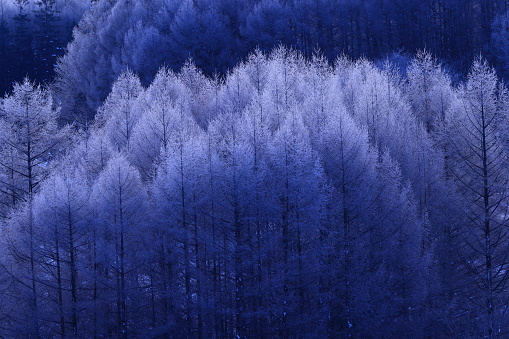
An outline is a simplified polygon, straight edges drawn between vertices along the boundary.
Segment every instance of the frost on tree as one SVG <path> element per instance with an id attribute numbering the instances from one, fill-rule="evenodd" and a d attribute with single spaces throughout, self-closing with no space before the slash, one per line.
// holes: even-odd
<path id="1" fill-rule="evenodd" d="M 454 178 L 460 191 L 462 201 L 463 215 L 458 216 L 457 225 L 463 242 L 467 247 L 462 254 L 467 276 L 479 287 L 470 289 L 460 296 L 479 306 L 464 316 L 469 319 L 478 318 L 475 330 L 490 338 L 495 337 L 497 328 L 508 325 L 499 311 L 504 308 L 503 295 L 506 278 L 506 268 L 508 263 L 506 253 L 507 234 L 506 230 L 508 221 L 506 207 L 509 202 L 507 192 L 509 181 L 507 174 L 507 149 L 506 144 L 508 97 L 507 89 L 499 82 L 493 69 L 488 66 L 485 60 L 478 58 L 474 62 L 466 83 L 460 90 L 461 97 L 455 110 L 451 111 L 448 121 L 450 148 L 449 155 L 455 164 L 452 168 Z"/>
<path id="2" fill-rule="evenodd" d="M 33 194 L 37 191 L 39 183 L 44 180 L 51 166 L 51 160 L 65 149 L 68 138 L 69 128 L 60 129 L 57 124 L 59 110 L 55 108 L 52 98 L 48 91 L 35 85 L 25 78 L 24 82 L 15 85 L 13 93 L 2 100 L 2 113 L 0 117 L 0 127 L 3 131 L 0 135 L 0 151 L 2 155 L 0 162 L 0 169 L 3 179 L 1 191 L 8 196 L 9 205 L 13 206 L 16 202 L 31 199 Z"/>

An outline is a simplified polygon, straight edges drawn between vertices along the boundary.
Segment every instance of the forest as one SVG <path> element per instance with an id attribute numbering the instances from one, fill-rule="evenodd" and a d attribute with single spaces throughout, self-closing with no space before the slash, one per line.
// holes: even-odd
<path id="1" fill-rule="evenodd" d="M 509 1 L 493 0 L 221 0 L 97 0 L 93 1 L 49 0 L 0 0 L 0 151 L 0 338 L 507 338 L 509 334 L 509 88 Z"/>

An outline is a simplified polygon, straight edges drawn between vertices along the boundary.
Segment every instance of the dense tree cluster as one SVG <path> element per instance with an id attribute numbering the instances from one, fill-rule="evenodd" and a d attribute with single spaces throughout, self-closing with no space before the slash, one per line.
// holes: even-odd
<path id="1" fill-rule="evenodd" d="M 90 125 L 71 139 L 69 127 L 57 128 L 57 111 L 49 93 L 26 80 L 1 102 L 0 188 L 4 217 L 1 226 L 0 334 L 7 337 L 162 337 L 209 338 L 474 337 L 507 336 L 506 299 L 508 224 L 508 92 L 485 61 L 477 57 L 465 82 L 453 87 L 449 76 L 431 55 L 422 51 L 411 61 L 404 75 L 390 62 L 379 67 L 366 60 L 337 59 L 331 67 L 326 57 L 305 58 L 302 54 L 279 47 L 269 54 L 256 51 L 221 78 L 208 78 L 193 63 L 186 63 L 177 73 L 163 66 L 148 86 L 131 70 L 121 72 Z M 126 21 L 110 21 L 112 33 Z M 154 32 L 141 22 L 135 27 Z M 258 4 L 257 10 L 271 16 Z"/>
<path id="2" fill-rule="evenodd" d="M 461 72 L 467 73 L 471 60 L 481 52 L 501 65 L 500 70 L 507 71 L 509 44 L 507 40 L 507 18 L 508 2 L 504 0 L 357 0 L 251 0 L 247 1 L 229 0 L 216 1 L 166 0 L 101 0 L 95 2 L 74 31 L 74 40 L 68 47 L 67 53 L 58 63 L 55 92 L 62 103 L 63 118 L 72 121 L 78 120 L 84 124 L 91 121 L 96 111 L 108 94 L 114 81 L 123 71 L 130 69 L 136 72 L 146 87 L 163 64 L 176 72 L 189 58 L 207 75 L 222 74 L 231 69 L 257 47 L 266 53 L 281 44 L 298 50 L 309 59 L 318 50 L 332 63 L 338 55 L 344 54 L 353 58 L 366 57 L 372 60 L 392 55 L 396 51 L 403 55 L 412 55 L 420 49 L 426 48 Z"/>

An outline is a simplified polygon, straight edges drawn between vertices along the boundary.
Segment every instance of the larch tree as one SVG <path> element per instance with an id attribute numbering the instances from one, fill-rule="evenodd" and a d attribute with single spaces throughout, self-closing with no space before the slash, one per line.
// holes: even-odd
<path id="1" fill-rule="evenodd" d="M 509 181 L 507 174 L 507 148 L 504 141 L 507 125 L 508 94 L 506 88 L 499 83 L 494 70 L 488 66 L 485 60 L 477 58 L 474 62 L 466 83 L 461 89 L 461 100 L 456 109 L 451 112 L 447 123 L 451 145 L 449 156 L 454 160 L 453 169 L 453 178 L 456 183 L 462 199 L 463 217 L 458 218 L 456 226 L 462 238 L 463 245 L 461 249 L 462 261 L 467 274 L 467 284 L 464 288 L 465 298 L 473 303 L 467 310 L 464 317 L 482 319 L 478 328 L 473 329 L 477 334 L 492 338 L 498 335 L 506 322 L 501 316 L 501 310 L 505 307 L 502 300 L 506 299 L 505 288 L 507 279 L 506 272 L 508 261 L 507 240 L 509 235 L 507 231 L 508 216 L 506 209 L 509 199 L 507 192 Z"/>
<path id="2" fill-rule="evenodd" d="M 189 100 L 191 107 L 191 112 L 198 125 L 203 128 L 205 128 L 206 124 L 212 120 L 218 112 L 215 106 L 217 105 L 217 100 L 218 84 L 203 73 L 203 71 L 196 67 L 192 60 L 188 60 L 182 67 L 178 73 L 178 77 L 182 83 L 184 83 L 190 93 L 191 100 Z"/>
<path id="3" fill-rule="evenodd" d="M 69 140 L 69 128 L 65 127 L 61 129 L 57 126 L 58 110 L 54 108 L 52 98 L 48 91 L 31 83 L 27 78 L 23 83 L 15 84 L 13 93 L 2 100 L 2 115 L 0 122 L 5 133 L 0 135 L 2 158 L 0 162 L 0 167 L 8 181 L 5 183 L 11 199 L 12 206 L 21 202 L 26 202 L 21 208 L 25 211 L 17 214 L 21 218 L 20 227 L 14 227 L 20 233 L 16 236 L 25 241 L 16 242 L 23 247 L 19 248 L 15 245 L 10 247 L 14 257 L 24 262 L 28 262 L 29 282 L 31 297 L 30 308 L 32 313 L 31 335 L 39 335 L 40 327 L 37 314 L 39 294 L 37 290 L 38 285 L 36 268 L 38 257 L 35 238 L 36 234 L 33 218 L 33 199 L 41 184 L 47 177 L 52 164 L 52 159 L 58 156 L 65 148 Z"/>
<path id="4" fill-rule="evenodd" d="M 253 215 L 252 204 L 256 199 L 253 185 L 256 185 L 256 177 L 253 173 L 254 161 L 252 144 L 242 130 L 242 112 L 236 109 L 239 103 L 237 94 L 235 95 L 229 106 L 225 106 L 225 111 L 210 123 L 209 129 L 214 147 L 214 152 L 217 156 L 214 166 L 221 171 L 215 193 L 218 197 L 215 203 L 218 223 L 217 227 L 219 236 L 223 238 L 220 242 L 224 248 L 220 253 L 219 266 L 230 276 L 232 280 L 222 280 L 224 297 L 221 302 L 224 306 L 224 322 L 227 335 L 245 336 L 253 324 L 250 321 L 247 286 L 251 283 L 251 270 L 253 262 L 253 238 L 254 233 L 252 221 Z"/>
<path id="5" fill-rule="evenodd" d="M 142 113 L 139 121 L 132 135 L 132 151 L 129 156 L 133 163 L 137 166 L 144 177 L 150 176 L 156 162 L 161 159 L 161 153 L 165 153 L 178 130 L 182 125 L 180 112 L 190 112 L 190 94 L 187 88 L 173 72 L 165 68 L 162 68 L 141 99 L 140 106 Z M 188 116 L 187 119 L 193 120 L 192 116 Z"/>
<path id="6" fill-rule="evenodd" d="M 51 302 L 55 302 L 57 311 L 52 322 L 58 325 L 58 329 L 53 330 L 61 336 L 72 335 L 76 336 L 85 331 L 79 326 L 80 318 L 79 313 L 83 312 L 84 299 L 88 294 L 83 287 L 87 282 L 89 278 L 81 275 L 89 270 L 85 263 L 85 252 L 88 248 L 91 213 L 89 202 L 90 189 L 85 179 L 77 169 L 68 166 L 61 169 L 61 174 L 56 173 L 45 182 L 40 192 L 36 197 L 34 203 L 34 221 L 38 229 L 41 261 L 40 265 L 46 274 L 40 278 L 44 287 L 44 294 L 46 294 L 48 308 L 52 307 Z M 46 319 L 51 318 L 52 312 L 46 312 Z"/>
<path id="7" fill-rule="evenodd" d="M 247 278 L 243 278 L 246 288 L 244 317 L 248 324 L 249 333 L 260 335 L 267 332 L 273 322 L 275 317 L 268 316 L 279 287 L 275 282 L 279 279 L 271 273 L 277 263 L 272 257 L 277 252 L 280 241 L 280 232 L 271 226 L 282 215 L 278 213 L 278 205 L 277 188 L 274 184 L 275 172 L 272 167 L 274 154 L 273 149 L 273 138 L 268 126 L 267 112 L 263 111 L 259 98 L 256 93 L 252 94 L 254 99 L 238 118 L 236 122 L 238 126 L 238 136 L 252 152 L 247 153 L 252 167 L 246 168 L 248 181 L 243 184 L 250 194 L 245 196 L 246 211 L 246 239 L 244 243 L 244 250 L 247 254 L 245 258 L 245 266 Z"/>
<path id="8" fill-rule="evenodd" d="M 274 133 L 284 121 L 286 115 L 295 104 L 302 101 L 305 97 L 307 92 L 307 87 L 303 79 L 303 74 L 298 70 L 305 67 L 305 62 L 301 55 L 294 51 L 290 51 L 280 46 L 271 53 L 267 59 L 267 68 L 268 74 L 267 79 L 268 85 L 263 92 L 261 100 L 265 111 L 272 113 L 267 115 L 269 119 L 269 127 Z"/>
<path id="9" fill-rule="evenodd" d="M 54 108 L 54 103 L 49 92 L 25 79 L 23 83 L 16 84 L 13 93 L 2 100 L 2 115 L 0 119 L 0 123 L 4 132 L 0 135 L 2 158 L 0 165 L 2 170 L 11 180 L 11 184 L 6 183 L 14 204 L 16 201 L 30 200 L 36 191 L 39 184 L 47 176 L 49 164 L 54 157 L 65 148 L 69 135 L 69 128 L 60 129 L 57 125 L 59 110 Z M 17 181 L 16 188 L 12 185 Z"/>
<path id="10" fill-rule="evenodd" d="M 407 70 L 407 76 L 409 84 L 408 89 L 408 93 L 413 112 L 421 123 L 423 123 L 428 133 L 436 131 L 438 123 L 444 120 L 447 111 L 450 107 L 453 99 L 453 94 L 451 85 L 451 81 L 438 62 L 432 56 L 428 51 L 420 51 L 412 61 Z"/>
<path id="11" fill-rule="evenodd" d="M 363 222 L 368 225 L 367 234 L 369 241 L 365 250 L 369 255 L 368 264 L 364 282 L 361 288 L 356 289 L 355 295 L 364 297 L 367 290 L 369 298 L 360 313 L 369 314 L 363 327 L 366 334 L 371 335 L 382 333 L 388 336 L 403 336 L 414 337 L 421 333 L 426 325 L 424 319 L 436 317 L 432 309 L 427 309 L 430 304 L 430 289 L 436 287 L 433 272 L 433 247 L 429 245 L 427 239 L 426 219 L 421 216 L 415 196 L 410 183 L 404 180 L 398 163 L 388 153 L 378 154 L 376 169 L 376 182 L 372 189 L 372 208 L 368 213 L 368 219 Z M 391 328 L 384 328 L 385 319 L 394 319 L 395 326 Z"/>
<path id="12" fill-rule="evenodd" d="M 104 127 L 110 139 L 112 146 L 118 151 L 123 150 L 130 151 L 130 143 L 134 128 L 141 114 L 141 111 L 138 102 L 138 98 L 143 94 L 144 90 L 138 77 L 132 71 L 127 71 L 122 73 L 114 84 L 112 90 L 98 111 L 96 119 L 96 124 L 100 127 Z"/>
<path id="13" fill-rule="evenodd" d="M 327 119 L 328 115 L 342 107 L 341 96 L 337 95 L 341 90 L 335 79 L 335 69 L 331 67 L 323 56 L 317 55 L 313 58 L 313 61 L 306 70 L 304 81 L 309 84 L 308 93 L 302 107 L 303 113 L 303 120 L 309 132 L 312 145 L 316 149 L 320 149 L 322 145 L 322 141 L 326 127 Z"/>
<path id="14" fill-rule="evenodd" d="M 155 15 L 165 12 L 165 4 L 160 2 L 162 12 L 148 10 L 152 7 L 153 1 L 114 1 L 104 0 L 93 2 L 90 8 L 85 14 L 73 31 L 73 42 L 67 47 L 67 53 L 58 60 L 56 70 L 56 81 L 53 87 L 62 106 L 63 119 L 77 120 L 85 126 L 94 118 L 96 111 L 107 97 L 112 85 L 120 75 L 128 69 L 140 71 L 139 64 L 130 65 L 125 62 L 132 61 L 123 57 L 122 52 L 137 51 L 137 47 L 144 47 L 151 48 L 156 46 L 147 43 L 137 46 L 130 45 L 133 41 L 132 34 L 139 34 L 140 41 L 144 39 L 143 34 L 147 33 L 144 29 L 136 30 L 136 24 L 141 21 L 140 28 L 145 26 L 146 20 L 153 21 Z M 150 68 L 153 73 L 146 77 L 153 76 L 161 65 L 144 65 L 145 69 Z M 143 57 L 138 52 L 132 57 Z"/>
<path id="15" fill-rule="evenodd" d="M 91 203 L 96 207 L 97 218 L 94 222 L 98 227 L 101 254 L 95 265 L 102 267 L 101 277 L 102 293 L 101 298 L 105 305 L 102 331 L 109 335 L 115 334 L 121 337 L 127 337 L 135 333 L 136 321 L 138 315 L 136 294 L 139 287 L 137 273 L 140 265 L 138 254 L 143 245 L 144 233 L 144 218 L 146 198 L 146 193 L 142 185 L 139 173 L 126 159 L 123 155 L 117 153 L 113 155 L 95 183 L 92 189 Z"/>
<path id="16" fill-rule="evenodd" d="M 297 108 L 293 108 L 275 134 L 273 143 L 271 147 L 272 157 L 271 165 L 272 169 L 271 174 L 275 190 L 272 194 L 276 197 L 277 209 L 274 220 L 278 228 L 277 236 L 280 250 L 276 252 L 280 258 L 276 264 L 278 273 L 273 283 L 278 287 L 274 308 L 274 312 L 278 312 L 279 321 L 274 323 L 279 329 L 279 337 L 295 336 L 303 331 L 307 324 L 313 324 L 317 331 L 316 336 L 320 333 L 320 320 L 316 311 L 319 307 L 314 298 L 318 293 L 319 270 L 315 268 L 319 266 L 318 256 L 314 252 L 319 245 L 320 232 L 322 228 L 322 214 L 325 208 L 325 178 L 316 152 L 312 149 L 309 136 Z"/>
<path id="17" fill-rule="evenodd" d="M 103 128 L 91 129 L 87 138 L 74 147 L 73 151 L 73 155 L 81 160 L 84 169 L 90 183 L 94 182 L 105 167 L 114 152 L 114 148 L 111 142 L 106 129 Z"/>
<path id="18" fill-rule="evenodd" d="M 390 68 L 380 70 L 373 64 L 367 61 L 360 61 L 350 65 L 347 60 L 339 60 L 336 76 L 337 85 L 342 91 L 342 97 L 348 113 L 353 117 L 356 122 L 368 130 L 371 145 L 383 152 L 387 149 L 400 166 L 404 180 L 409 180 L 412 185 L 412 189 L 419 203 L 419 212 L 424 215 L 429 213 L 435 200 L 443 190 L 443 184 L 444 158 L 435 146 L 431 137 L 426 130 L 423 118 L 416 117 L 408 100 L 403 91 L 401 82 Z M 438 124 L 439 118 L 435 118 L 434 124 Z M 436 101 L 435 95 L 428 93 Z"/>
<path id="19" fill-rule="evenodd" d="M 155 232 L 160 238 L 157 242 L 156 252 L 161 261 L 163 276 L 156 278 L 163 288 L 164 295 L 162 301 L 164 305 L 163 314 L 163 324 L 175 323 L 175 332 L 182 336 L 193 337 L 203 337 L 202 306 L 202 280 L 203 258 L 200 253 L 202 234 L 202 230 L 198 222 L 199 218 L 198 211 L 199 202 L 204 193 L 199 190 L 202 177 L 201 172 L 204 167 L 205 159 L 200 136 L 200 130 L 188 112 L 182 112 L 178 117 L 178 126 L 172 133 L 160 162 L 151 192 L 155 207 L 158 212 L 154 220 Z M 179 297 L 172 285 L 182 286 Z M 173 259 L 183 264 L 173 267 L 170 263 Z M 180 321 L 184 325 L 176 325 Z M 174 310 L 172 315 L 170 309 Z"/>
<path id="20" fill-rule="evenodd" d="M 320 156 L 325 173 L 332 187 L 328 199 L 326 219 L 321 240 L 325 251 L 321 256 L 322 264 L 322 292 L 327 301 L 325 304 L 327 317 L 326 334 L 329 338 L 340 336 L 348 337 L 357 331 L 359 318 L 357 308 L 363 307 L 364 303 L 357 301 L 353 291 L 360 284 L 364 283 L 363 274 L 367 270 L 362 255 L 363 241 L 367 237 L 361 236 L 369 231 L 363 221 L 363 217 L 369 217 L 368 213 L 373 197 L 370 192 L 374 188 L 376 159 L 376 155 L 370 147 L 366 130 L 360 129 L 344 111 L 339 110 L 329 116 L 325 126 L 323 140 L 320 151 Z"/>

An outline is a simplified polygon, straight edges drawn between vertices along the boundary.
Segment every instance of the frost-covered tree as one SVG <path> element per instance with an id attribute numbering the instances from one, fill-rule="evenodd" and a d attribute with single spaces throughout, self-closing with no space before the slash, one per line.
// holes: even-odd
<path id="1" fill-rule="evenodd" d="M 414 264 L 424 262 L 425 254 L 421 241 L 426 231 L 417 211 L 412 189 L 404 185 L 399 166 L 388 154 L 381 154 L 370 144 L 367 131 L 357 126 L 344 107 L 339 106 L 337 111 L 333 111 L 328 115 L 319 148 L 324 170 L 331 185 L 321 241 L 324 251 L 321 256 L 323 292 L 328 301 L 322 310 L 329 315 L 325 331 L 329 337 L 357 335 L 371 336 L 382 332 L 391 335 L 404 333 L 411 335 L 414 325 L 410 316 L 405 310 L 409 307 L 416 307 L 426 299 L 426 295 L 416 296 L 417 287 L 426 280 L 427 268 Z M 385 329 L 382 324 L 386 318 L 399 319 L 399 329 Z M 390 295 L 398 295 L 398 303 L 394 300 L 384 308 L 379 308 Z M 406 274 L 409 270 L 415 270 L 418 274 Z M 408 286 L 406 291 L 396 286 Z M 409 260 L 403 264 L 402 256 Z"/>
<path id="2" fill-rule="evenodd" d="M 190 93 L 190 97 L 193 100 L 187 100 L 190 103 L 192 115 L 200 127 L 205 128 L 207 123 L 213 119 L 217 113 L 218 90 L 218 86 L 215 81 L 206 76 L 203 71 L 198 68 L 191 61 L 187 61 L 180 70 L 179 74 L 179 78 L 185 85 Z"/>
<path id="3" fill-rule="evenodd" d="M 134 132 L 134 128 L 141 114 L 141 110 L 138 103 L 138 97 L 142 95 L 144 90 L 138 77 L 130 71 L 123 72 L 114 84 L 110 93 L 103 104 L 98 111 L 96 119 L 96 124 L 100 127 L 104 128 L 110 139 L 111 145 L 118 151 L 123 150 L 130 151 L 130 146 L 131 138 Z"/>
<path id="4" fill-rule="evenodd" d="M 267 57 L 267 68 L 268 72 L 267 81 L 268 85 L 263 92 L 261 100 L 264 110 L 271 113 L 266 116 L 270 119 L 269 127 L 273 131 L 277 130 L 285 119 L 286 114 L 290 112 L 290 108 L 293 107 L 303 100 L 306 95 L 306 86 L 303 80 L 303 74 L 298 69 L 305 67 L 303 58 L 299 53 L 290 51 L 282 47 L 278 47 Z"/>
<path id="5" fill-rule="evenodd" d="M 39 306 L 41 296 L 38 290 L 38 266 L 40 262 L 36 237 L 37 230 L 34 224 L 33 207 L 34 194 L 39 190 L 40 185 L 47 177 L 52 166 L 52 160 L 63 152 L 69 140 L 69 128 L 65 127 L 61 129 L 57 126 L 58 110 L 54 108 L 51 96 L 46 90 L 33 84 L 26 78 L 23 83 L 15 85 L 13 93 L 2 100 L 2 115 L 0 119 L 0 128 L 3 132 L 0 136 L 0 150 L 2 157 L 0 168 L 3 174 L 2 191 L 6 193 L 9 208 L 19 204 L 19 210 L 12 218 L 17 225 L 12 231 L 13 237 L 20 238 L 9 249 L 13 259 L 21 265 L 28 263 L 21 272 L 26 272 L 24 286 L 30 286 L 30 300 L 27 307 L 28 312 L 27 335 L 39 335 L 43 329 L 39 321 L 41 317 Z M 14 271 L 8 269 L 11 275 L 16 276 Z"/>
<path id="6" fill-rule="evenodd" d="M 90 296 L 84 287 L 90 279 L 85 274 L 90 272 L 89 268 L 85 259 L 88 246 L 90 232 L 89 223 L 91 219 L 91 210 L 89 204 L 90 189 L 84 177 L 75 169 L 69 167 L 61 169 L 62 174 L 55 174 L 44 183 L 40 192 L 36 197 L 34 203 L 34 222 L 37 228 L 41 260 L 39 264 L 43 267 L 45 274 L 39 277 L 47 297 L 47 308 L 53 311 L 46 311 L 46 320 L 54 315 L 52 322 L 59 326 L 53 330 L 62 336 L 71 335 L 76 336 L 87 331 L 80 323 L 87 323 L 88 319 L 82 318 L 86 298 Z M 91 313 L 86 312 L 84 317 L 88 317 Z"/>
<path id="7" fill-rule="evenodd" d="M 326 332 L 329 337 L 347 335 L 356 328 L 356 307 L 362 307 L 364 303 L 356 303 L 352 289 L 362 281 L 360 274 L 363 272 L 363 267 L 357 262 L 362 254 L 361 246 L 357 243 L 362 241 L 360 234 L 366 233 L 363 223 L 358 219 L 369 212 L 365 209 L 370 203 L 369 193 L 373 188 L 374 182 L 376 158 L 369 146 L 366 132 L 359 129 L 347 115 L 340 111 L 329 117 L 324 132 L 320 155 L 324 170 L 334 189 L 330 194 L 328 201 L 328 206 L 322 246 L 326 249 L 323 255 L 322 263 L 324 272 L 322 279 L 324 293 L 327 300 L 325 313 L 329 313 Z"/>
<path id="8" fill-rule="evenodd" d="M 45 310 L 41 305 L 41 286 L 39 282 L 41 271 L 39 266 L 41 262 L 37 239 L 38 231 L 34 226 L 33 209 L 33 203 L 25 202 L 18 204 L 16 209 L 11 211 L 9 218 L 3 221 L 2 240 L 5 251 L 2 258 L 2 275 L 10 278 L 7 282 L 12 281 L 9 285 L 5 298 L 8 303 L 12 313 L 7 313 L 6 326 L 2 331 L 8 335 L 39 336 L 43 335 L 45 325 L 42 319 Z"/>
<path id="9" fill-rule="evenodd" d="M 51 160 L 64 150 L 69 136 L 69 128 L 60 129 L 57 125 L 59 110 L 54 108 L 54 104 L 51 96 L 48 91 L 35 85 L 26 78 L 23 83 L 16 84 L 13 93 L 2 100 L 2 114 L 0 118 L 0 124 L 3 132 L 0 136 L 2 157 L 0 166 L 8 181 L 3 183 L 3 191 L 7 190 L 11 196 L 10 200 L 14 203 L 25 200 L 30 200 L 40 184 L 47 175 Z"/>
<path id="10" fill-rule="evenodd" d="M 141 182 L 140 176 L 137 170 L 131 166 L 123 155 L 117 153 L 112 156 L 92 188 L 91 202 L 94 206 L 97 214 L 96 224 L 98 233 L 97 262 L 93 263 L 101 269 L 99 279 L 101 287 L 100 295 L 102 307 L 96 315 L 104 314 L 101 319 L 95 319 L 103 325 L 98 328 L 98 333 L 113 334 L 121 336 L 136 332 L 136 322 L 139 310 L 139 301 L 137 295 L 140 284 L 137 273 L 141 264 L 138 255 L 143 247 L 144 231 L 146 194 Z"/>
<path id="11" fill-rule="evenodd" d="M 220 198 L 217 202 L 217 219 L 221 220 L 220 233 L 224 239 L 222 244 L 228 248 L 221 255 L 222 264 L 233 280 L 225 286 L 223 292 L 232 295 L 224 299 L 225 320 L 231 325 L 229 335 L 234 335 L 234 332 L 244 336 L 248 329 L 248 321 L 246 317 L 244 299 L 246 295 L 246 283 L 247 271 L 252 259 L 252 251 L 248 241 L 250 234 L 248 226 L 251 212 L 248 206 L 254 194 L 250 187 L 253 182 L 248 181 L 252 174 L 253 159 L 251 146 L 242 137 L 236 122 L 241 113 L 234 108 L 217 117 L 209 126 L 209 131 L 212 135 L 222 174 L 218 179 L 220 183 L 216 193 Z"/>
<path id="12" fill-rule="evenodd" d="M 474 61 L 465 86 L 460 89 L 461 98 L 456 109 L 452 111 L 448 119 L 449 139 L 451 143 L 449 156 L 453 159 L 453 179 L 457 183 L 462 199 L 463 216 L 458 215 L 457 226 L 464 246 L 460 252 L 467 274 L 469 285 L 463 292 L 463 297 L 471 302 L 464 315 L 466 323 L 474 318 L 482 320 L 472 330 L 491 339 L 508 324 L 501 316 L 501 311 L 504 307 L 506 272 L 508 262 L 506 241 L 508 236 L 506 229 L 508 220 L 505 206 L 508 202 L 507 187 L 509 180 L 507 176 L 507 149 L 504 142 L 507 126 L 508 93 L 505 87 L 499 83 L 494 70 L 488 66 L 485 60 L 479 58 Z"/>
<path id="13" fill-rule="evenodd" d="M 59 59 L 56 71 L 56 82 L 53 87 L 62 106 L 62 115 L 65 120 L 76 121 L 84 125 L 88 124 L 93 118 L 98 108 L 107 97 L 112 85 L 122 72 L 131 69 L 137 72 L 143 69 L 152 69 L 148 72 L 152 77 L 162 65 L 148 64 L 139 65 L 139 60 L 145 51 L 149 55 L 161 50 L 162 44 L 155 45 L 145 40 L 147 34 L 157 36 L 150 28 L 144 29 L 154 22 L 161 22 L 156 18 L 159 14 L 166 13 L 166 4 L 162 2 L 149 0 L 145 1 L 116 1 L 102 0 L 93 2 L 90 9 L 86 12 L 79 24 L 73 31 L 73 42 L 68 46 L 66 54 Z M 160 6 L 160 11 L 150 9 L 157 4 Z M 138 40 L 143 43 L 133 45 L 133 41 Z M 129 51 L 135 51 L 135 54 L 128 56 Z M 136 40 L 134 34 L 138 36 Z"/>
<path id="14" fill-rule="evenodd" d="M 407 77 L 409 82 L 408 91 L 413 111 L 416 116 L 425 126 L 427 132 L 429 133 L 436 129 L 439 122 L 444 120 L 446 113 L 450 107 L 453 99 L 453 95 L 449 77 L 445 73 L 440 64 L 433 58 L 429 52 L 420 51 L 412 61 L 407 70 Z"/>
<path id="15" fill-rule="evenodd" d="M 132 151 L 129 156 L 144 176 L 148 176 L 153 168 L 156 162 L 161 159 L 161 153 L 165 154 L 171 144 L 184 126 L 194 123 L 189 102 L 190 93 L 180 79 L 170 70 L 164 68 L 159 71 L 154 80 L 141 99 L 140 108 L 142 112 L 139 122 L 133 131 L 131 144 Z"/>
<path id="16" fill-rule="evenodd" d="M 275 322 L 279 330 L 279 337 L 295 336 L 309 326 L 316 327 L 316 335 L 320 335 L 320 314 L 309 311 L 318 307 L 314 296 L 318 295 L 319 285 L 312 283 L 319 280 L 318 270 L 319 258 L 313 254 L 314 250 L 320 246 L 319 241 L 322 224 L 322 215 L 325 205 L 325 180 L 321 166 L 316 155 L 311 146 L 308 133 L 305 128 L 300 115 L 295 108 L 289 114 L 274 136 L 273 144 L 271 148 L 273 169 L 271 175 L 275 185 L 273 194 L 276 198 L 277 208 L 275 218 L 278 228 L 279 248 L 278 255 L 280 259 L 275 267 L 281 266 L 274 285 L 279 286 L 273 312 L 278 312 L 279 321 Z M 311 336 L 313 331 L 308 331 Z"/>
<path id="17" fill-rule="evenodd" d="M 161 300 L 164 306 L 162 312 L 163 318 L 161 331 L 166 332 L 164 324 L 175 323 L 173 332 L 185 337 L 203 336 L 202 309 L 203 301 L 202 271 L 204 263 L 200 253 L 202 236 L 203 231 L 199 223 L 198 206 L 204 194 L 200 189 L 205 161 L 199 130 L 193 121 L 189 122 L 181 118 L 179 128 L 174 129 L 172 137 L 168 142 L 154 182 L 152 193 L 157 214 L 154 218 L 154 233 L 159 235 L 158 245 L 155 250 L 162 266 L 165 275 L 158 277 L 154 277 L 158 288 L 166 293 Z M 177 267 L 163 268 L 171 259 L 183 263 Z M 182 286 L 180 293 L 172 287 L 174 285 Z"/>
<path id="18" fill-rule="evenodd" d="M 75 146 L 71 156 L 80 159 L 85 172 L 90 183 L 94 182 L 102 171 L 106 166 L 114 151 L 106 129 L 92 129 L 87 138 Z"/>

